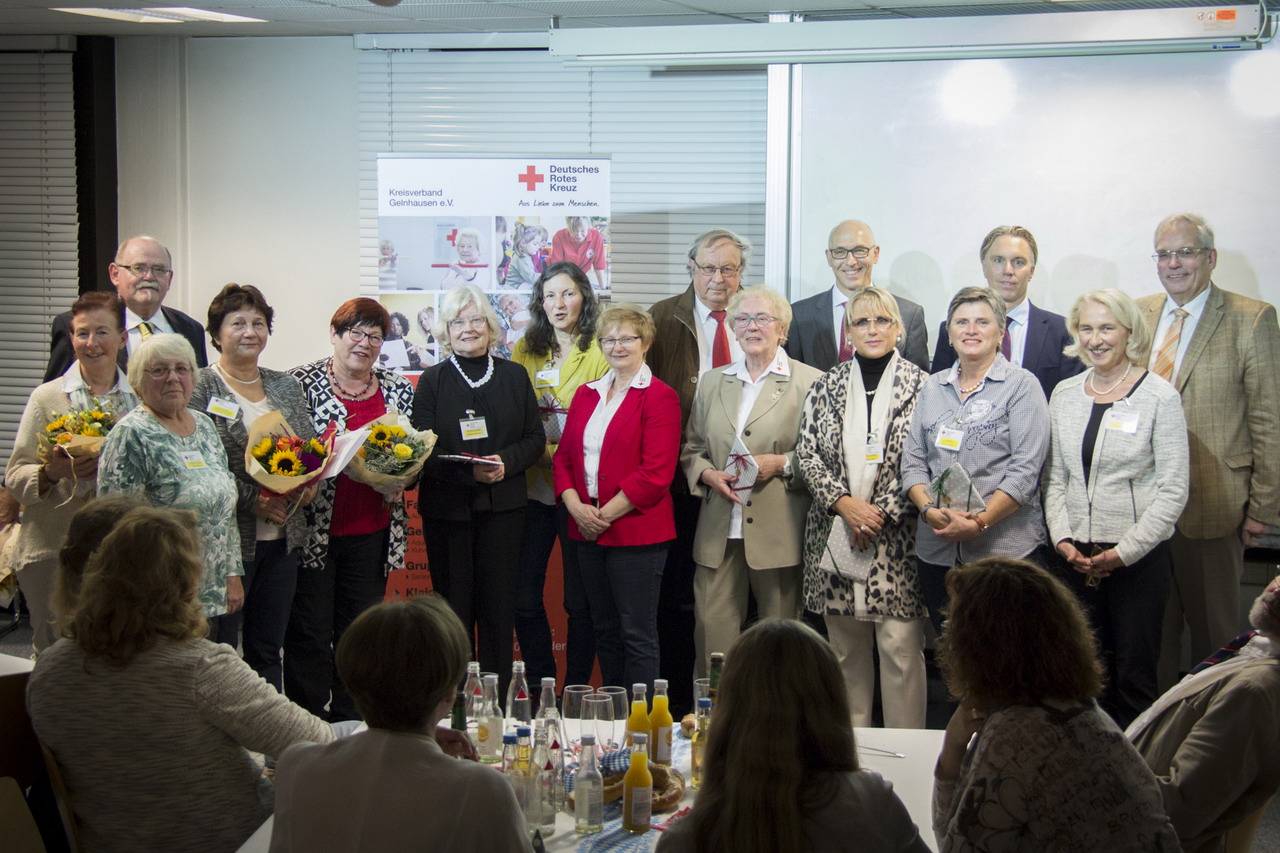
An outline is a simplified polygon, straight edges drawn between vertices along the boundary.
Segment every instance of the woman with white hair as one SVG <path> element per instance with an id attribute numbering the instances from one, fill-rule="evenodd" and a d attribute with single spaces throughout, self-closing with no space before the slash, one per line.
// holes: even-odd
<path id="1" fill-rule="evenodd" d="M 146 338 L 129 358 L 127 380 L 142 404 L 121 419 L 105 438 L 99 463 L 98 483 L 101 494 L 126 493 L 143 494 L 154 507 L 193 510 L 203 544 L 204 571 L 198 597 L 209 620 L 238 610 L 243 603 L 241 548 L 236 516 L 238 493 L 219 434 L 208 417 L 188 408 L 194 390 L 197 368 L 194 350 L 184 336 L 173 334 L 153 334 Z"/>
<path id="2" fill-rule="evenodd" d="M 413 400 L 412 423 L 417 430 L 432 429 L 438 437 L 435 451 L 424 465 L 418 499 L 433 588 L 447 599 L 470 635 L 478 629 L 478 659 L 483 669 L 499 673 L 503 686 L 510 674 L 515 613 L 516 568 L 520 557 L 527 499 L 524 472 L 541 458 L 546 441 L 532 387 L 522 366 L 492 355 L 501 330 L 490 302 L 478 289 L 467 285 L 447 292 L 441 300 L 434 333 L 442 348 L 442 360 L 422 373 Z"/>
<path id="3" fill-rule="evenodd" d="M 691 493 L 703 499 L 692 550 L 696 566 L 694 581 L 696 666 L 700 675 L 707 673 L 711 653 L 725 652 L 737 638 L 747 612 L 748 589 L 754 594 L 760 617 L 799 618 L 801 611 L 803 537 L 810 500 L 795 454 L 805 399 L 811 385 L 822 375 L 817 369 L 790 359 L 782 348 L 791 320 L 791 307 L 780 293 L 762 284 L 737 291 L 725 309 L 744 357 L 701 377 L 688 424 L 681 462 Z"/>

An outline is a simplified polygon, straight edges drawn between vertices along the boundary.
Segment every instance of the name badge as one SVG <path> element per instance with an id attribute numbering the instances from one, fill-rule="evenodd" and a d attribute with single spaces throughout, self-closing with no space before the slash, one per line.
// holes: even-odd
<path id="1" fill-rule="evenodd" d="M 240 407 L 237 402 L 216 396 L 212 396 L 207 406 L 206 411 L 212 414 L 231 420 L 235 419 L 239 413 Z"/>
<path id="2" fill-rule="evenodd" d="M 1105 424 L 1106 429 L 1113 430 L 1119 430 L 1131 434 L 1135 434 L 1138 428 L 1140 416 L 1138 412 L 1127 409 L 1120 410 L 1114 407 L 1109 412 Z"/>
<path id="3" fill-rule="evenodd" d="M 199 451 L 181 451 L 180 455 L 187 469 L 202 469 L 208 467 L 202 455 Z"/>
<path id="4" fill-rule="evenodd" d="M 943 427 L 940 430 L 934 445 L 940 448 L 955 451 L 959 451 L 964 435 L 964 431 L 956 429 Z"/>
<path id="5" fill-rule="evenodd" d="M 484 439 L 488 437 L 486 422 L 483 416 L 460 419 L 461 433 L 463 440 L 473 440 Z"/>
<path id="6" fill-rule="evenodd" d="M 550 368 L 537 371 L 535 375 L 535 388 L 552 388 L 558 386 L 559 382 L 559 368 Z"/>
<path id="7" fill-rule="evenodd" d="M 865 461 L 869 464 L 880 464 L 883 460 L 884 451 L 883 445 L 874 435 L 867 439 L 864 452 L 865 456 Z"/>

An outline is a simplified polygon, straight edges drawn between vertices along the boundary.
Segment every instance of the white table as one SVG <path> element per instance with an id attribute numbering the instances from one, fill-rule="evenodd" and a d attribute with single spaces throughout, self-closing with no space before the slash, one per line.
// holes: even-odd
<path id="1" fill-rule="evenodd" d="M 945 734 L 940 730 L 925 730 L 858 728 L 855 732 L 859 748 L 858 758 L 862 767 L 876 771 L 893 783 L 895 792 L 904 803 L 930 850 L 936 850 L 931 824 L 931 805 L 934 765 Z M 585 853 L 596 851 L 652 851 L 662 833 L 653 831 L 638 836 L 625 833 L 620 827 L 621 807 L 616 803 L 606 807 L 605 831 L 591 836 L 576 836 L 572 816 L 564 813 L 557 816 L 555 835 L 544 843 L 548 851 L 579 851 Z M 241 847 L 239 853 L 268 853 L 272 823 L 270 817 Z M 688 742 L 676 736 L 675 765 L 688 781 L 689 775 Z M 690 787 L 675 812 L 692 804 L 695 795 Z M 660 826 L 669 819 L 672 812 L 654 816 L 653 823 Z"/>

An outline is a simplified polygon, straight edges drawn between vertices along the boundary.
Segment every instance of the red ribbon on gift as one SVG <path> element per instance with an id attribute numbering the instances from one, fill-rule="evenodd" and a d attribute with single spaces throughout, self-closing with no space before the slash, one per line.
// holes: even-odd
<path id="1" fill-rule="evenodd" d="M 745 468 L 746 464 L 746 460 L 752 458 L 750 454 L 745 454 L 731 453 L 729 459 L 731 465 L 737 465 Z M 736 492 L 743 491 L 751 491 L 753 486 L 739 486 L 735 485 L 730 487 L 732 491 Z M 741 475 L 735 474 L 735 478 Z"/>

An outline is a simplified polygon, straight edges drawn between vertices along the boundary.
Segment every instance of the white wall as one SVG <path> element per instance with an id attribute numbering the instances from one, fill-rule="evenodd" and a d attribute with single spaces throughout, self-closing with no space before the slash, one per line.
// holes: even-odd
<path id="1" fill-rule="evenodd" d="M 1216 230 L 1220 258 L 1214 281 L 1228 289 L 1280 304 L 1280 241 L 1275 240 L 1276 187 L 1280 185 L 1280 45 L 1256 52 L 1074 58 L 813 65 L 804 67 L 798 109 L 801 136 L 795 154 L 792 297 L 809 295 L 833 283 L 823 252 L 831 225 L 845 218 L 862 218 L 872 226 L 883 251 L 874 278 L 924 306 L 930 321 L 930 346 L 951 295 L 962 286 L 983 283 L 977 254 L 984 234 L 998 224 L 1022 224 L 1037 236 L 1041 258 L 1029 290 L 1033 302 L 1065 314 L 1080 294 L 1099 287 L 1119 287 L 1137 296 L 1160 289 L 1151 255 L 1153 227 L 1167 214 L 1187 210 L 1202 213 Z"/>
<path id="2" fill-rule="evenodd" d="M 359 248 L 356 53 L 349 38 L 176 39 L 166 37 L 121 39 L 117 45 L 118 136 L 121 234 L 152 233 L 172 248 L 177 274 L 167 303 L 203 320 L 211 297 L 229 281 L 261 287 L 276 312 L 275 333 L 262 362 L 283 369 L 329 353 L 327 323 L 337 305 L 359 293 Z"/>

